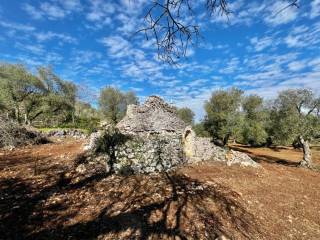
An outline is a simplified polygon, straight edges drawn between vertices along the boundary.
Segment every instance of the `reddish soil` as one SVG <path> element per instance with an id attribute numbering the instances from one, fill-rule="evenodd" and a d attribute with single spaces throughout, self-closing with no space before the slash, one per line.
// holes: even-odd
<path id="1" fill-rule="evenodd" d="M 11 152 L 0 151 L 0 239 L 217 239 L 227 238 L 232 239 L 320 239 L 320 172 L 295 167 L 302 156 L 300 151 L 287 148 L 268 149 L 262 148 L 250 148 L 240 145 L 232 146 L 248 153 L 262 164 L 262 168 L 257 169 L 234 166 L 230 167 L 215 163 L 203 163 L 196 166 L 188 166 L 170 174 L 139 175 L 131 176 L 106 176 L 101 169 L 92 165 L 86 175 L 75 173 L 75 160 L 81 158 L 82 141 L 68 140 L 62 142 L 17 149 Z M 315 162 L 320 163 L 319 152 L 314 152 Z"/>

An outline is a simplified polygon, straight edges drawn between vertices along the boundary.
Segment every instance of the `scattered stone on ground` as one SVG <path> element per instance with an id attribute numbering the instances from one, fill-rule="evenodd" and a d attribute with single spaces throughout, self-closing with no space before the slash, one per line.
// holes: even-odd
<path id="1" fill-rule="evenodd" d="M 48 132 L 47 135 L 49 137 L 73 137 L 77 139 L 83 139 L 87 137 L 86 133 L 84 131 L 77 129 L 56 129 Z"/>

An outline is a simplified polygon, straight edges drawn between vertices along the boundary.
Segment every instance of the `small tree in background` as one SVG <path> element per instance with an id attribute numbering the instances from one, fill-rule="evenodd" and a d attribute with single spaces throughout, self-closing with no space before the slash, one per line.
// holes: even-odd
<path id="1" fill-rule="evenodd" d="M 100 91 L 99 102 L 99 107 L 102 114 L 109 120 L 114 124 L 118 123 L 125 115 L 127 107 L 127 105 L 132 104 L 138 104 L 138 99 L 134 93 L 135 92 L 130 92 L 124 93 L 119 90 L 119 89 L 112 87 L 106 87 Z"/>
<path id="2" fill-rule="evenodd" d="M 178 115 L 183 121 L 189 125 L 193 125 L 194 121 L 194 116 L 195 116 L 194 112 L 189 108 L 185 107 L 183 108 L 179 108 L 177 111 Z"/>
<path id="3" fill-rule="evenodd" d="M 318 110 L 320 107 L 320 99 L 316 99 L 312 90 L 306 89 L 291 89 L 280 92 L 274 103 L 271 114 L 272 124 L 272 134 L 276 141 L 283 144 L 292 143 L 296 138 L 303 147 L 303 151 L 304 155 L 300 165 L 304 167 L 312 167 L 312 161 L 309 141 L 311 140 L 319 134 L 319 121 Z"/>
<path id="4" fill-rule="evenodd" d="M 206 131 L 208 131 L 215 142 L 220 145 L 227 145 L 228 141 L 231 136 L 235 136 L 239 131 L 241 119 L 240 109 L 243 92 L 242 90 L 236 88 L 232 88 L 228 90 L 218 90 L 213 92 L 211 98 L 205 102 L 206 118 L 205 116 L 204 124 Z"/>
<path id="5" fill-rule="evenodd" d="M 257 146 L 262 144 L 266 142 L 267 137 L 267 133 L 265 129 L 265 125 L 267 116 L 267 113 L 263 106 L 263 98 L 256 95 L 250 95 L 245 97 L 242 104 L 242 109 L 244 113 L 244 117 L 242 133 L 243 141 L 245 144 L 249 144 L 253 146 Z"/>

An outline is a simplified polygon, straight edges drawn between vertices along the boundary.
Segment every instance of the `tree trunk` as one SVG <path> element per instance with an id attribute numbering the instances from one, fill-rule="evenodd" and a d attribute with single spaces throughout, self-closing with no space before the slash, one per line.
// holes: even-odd
<path id="1" fill-rule="evenodd" d="M 228 143 L 230 137 L 230 133 L 227 133 L 223 140 L 223 146 L 226 146 Z"/>
<path id="2" fill-rule="evenodd" d="M 18 123 L 20 124 L 20 111 L 19 106 L 16 106 L 15 109 L 15 117 Z"/>
<path id="3" fill-rule="evenodd" d="M 24 124 L 26 125 L 30 125 L 30 121 L 28 117 L 28 115 L 26 112 L 24 115 Z"/>
<path id="4" fill-rule="evenodd" d="M 311 151 L 309 146 L 309 142 L 306 140 L 304 140 L 302 136 L 299 136 L 299 140 L 303 147 L 303 159 L 300 163 L 300 165 L 301 167 L 310 168 L 312 167 L 312 162 Z"/>

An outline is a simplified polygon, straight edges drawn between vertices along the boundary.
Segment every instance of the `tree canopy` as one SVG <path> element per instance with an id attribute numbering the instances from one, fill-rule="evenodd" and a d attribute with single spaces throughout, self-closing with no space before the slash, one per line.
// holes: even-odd
<path id="1" fill-rule="evenodd" d="M 50 67 L 39 67 L 36 75 L 27 70 L 25 66 L 18 64 L 12 64 L 2 63 L 0 66 L 0 96 L 2 109 L 12 116 L 19 122 L 30 123 L 34 120 L 41 118 L 42 120 L 47 119 L 57 118 L 57 121 L 64 121 L 71 116 L 74 110 L 74 106 L 76 99 L 76 93 L 77 89 L 75 84 L 61 79 L 56 75 Z"/>
<path id="2" fill-rule="evenodd" d="M 138 99 L 135 94 L 135 93 L 130 91 L 125 93 L 126 92 L 122 92 L 118 89 L 113 87 L 106 87 L 100 91 L 99 102 L 99 108 L 105 118 L 112 122 L 114 124 L 115 124 L 121 120 L 125 115 L 127 107 L 127 105 L 132 104 L 138 104 Z"/>
<path id="3" fill-rule="evenodd" d="M 180 107 L 177 111 L 179 117 L 185 122 L 190 125 L 193 125 L 194 121 L 194 117 L 195 115 L 193 111 L 189 108 L 185 107 L 181 108 Z"/>
<path id="4" fill-rule="evenodd" d="M 238 130 L 240 117 L 239 113 L 243 91 L 236 88 L 232 88 L 228 90 L 217 90 L 213 92 L 210 99 L 205 102 L 205 109 L 206 113 L 205 122 L 205 129 L 210 133 L 214 140 L 218 140 L 222 141 L 224 146 L 228 141 L 229 137 L 235 135 Z"/>

